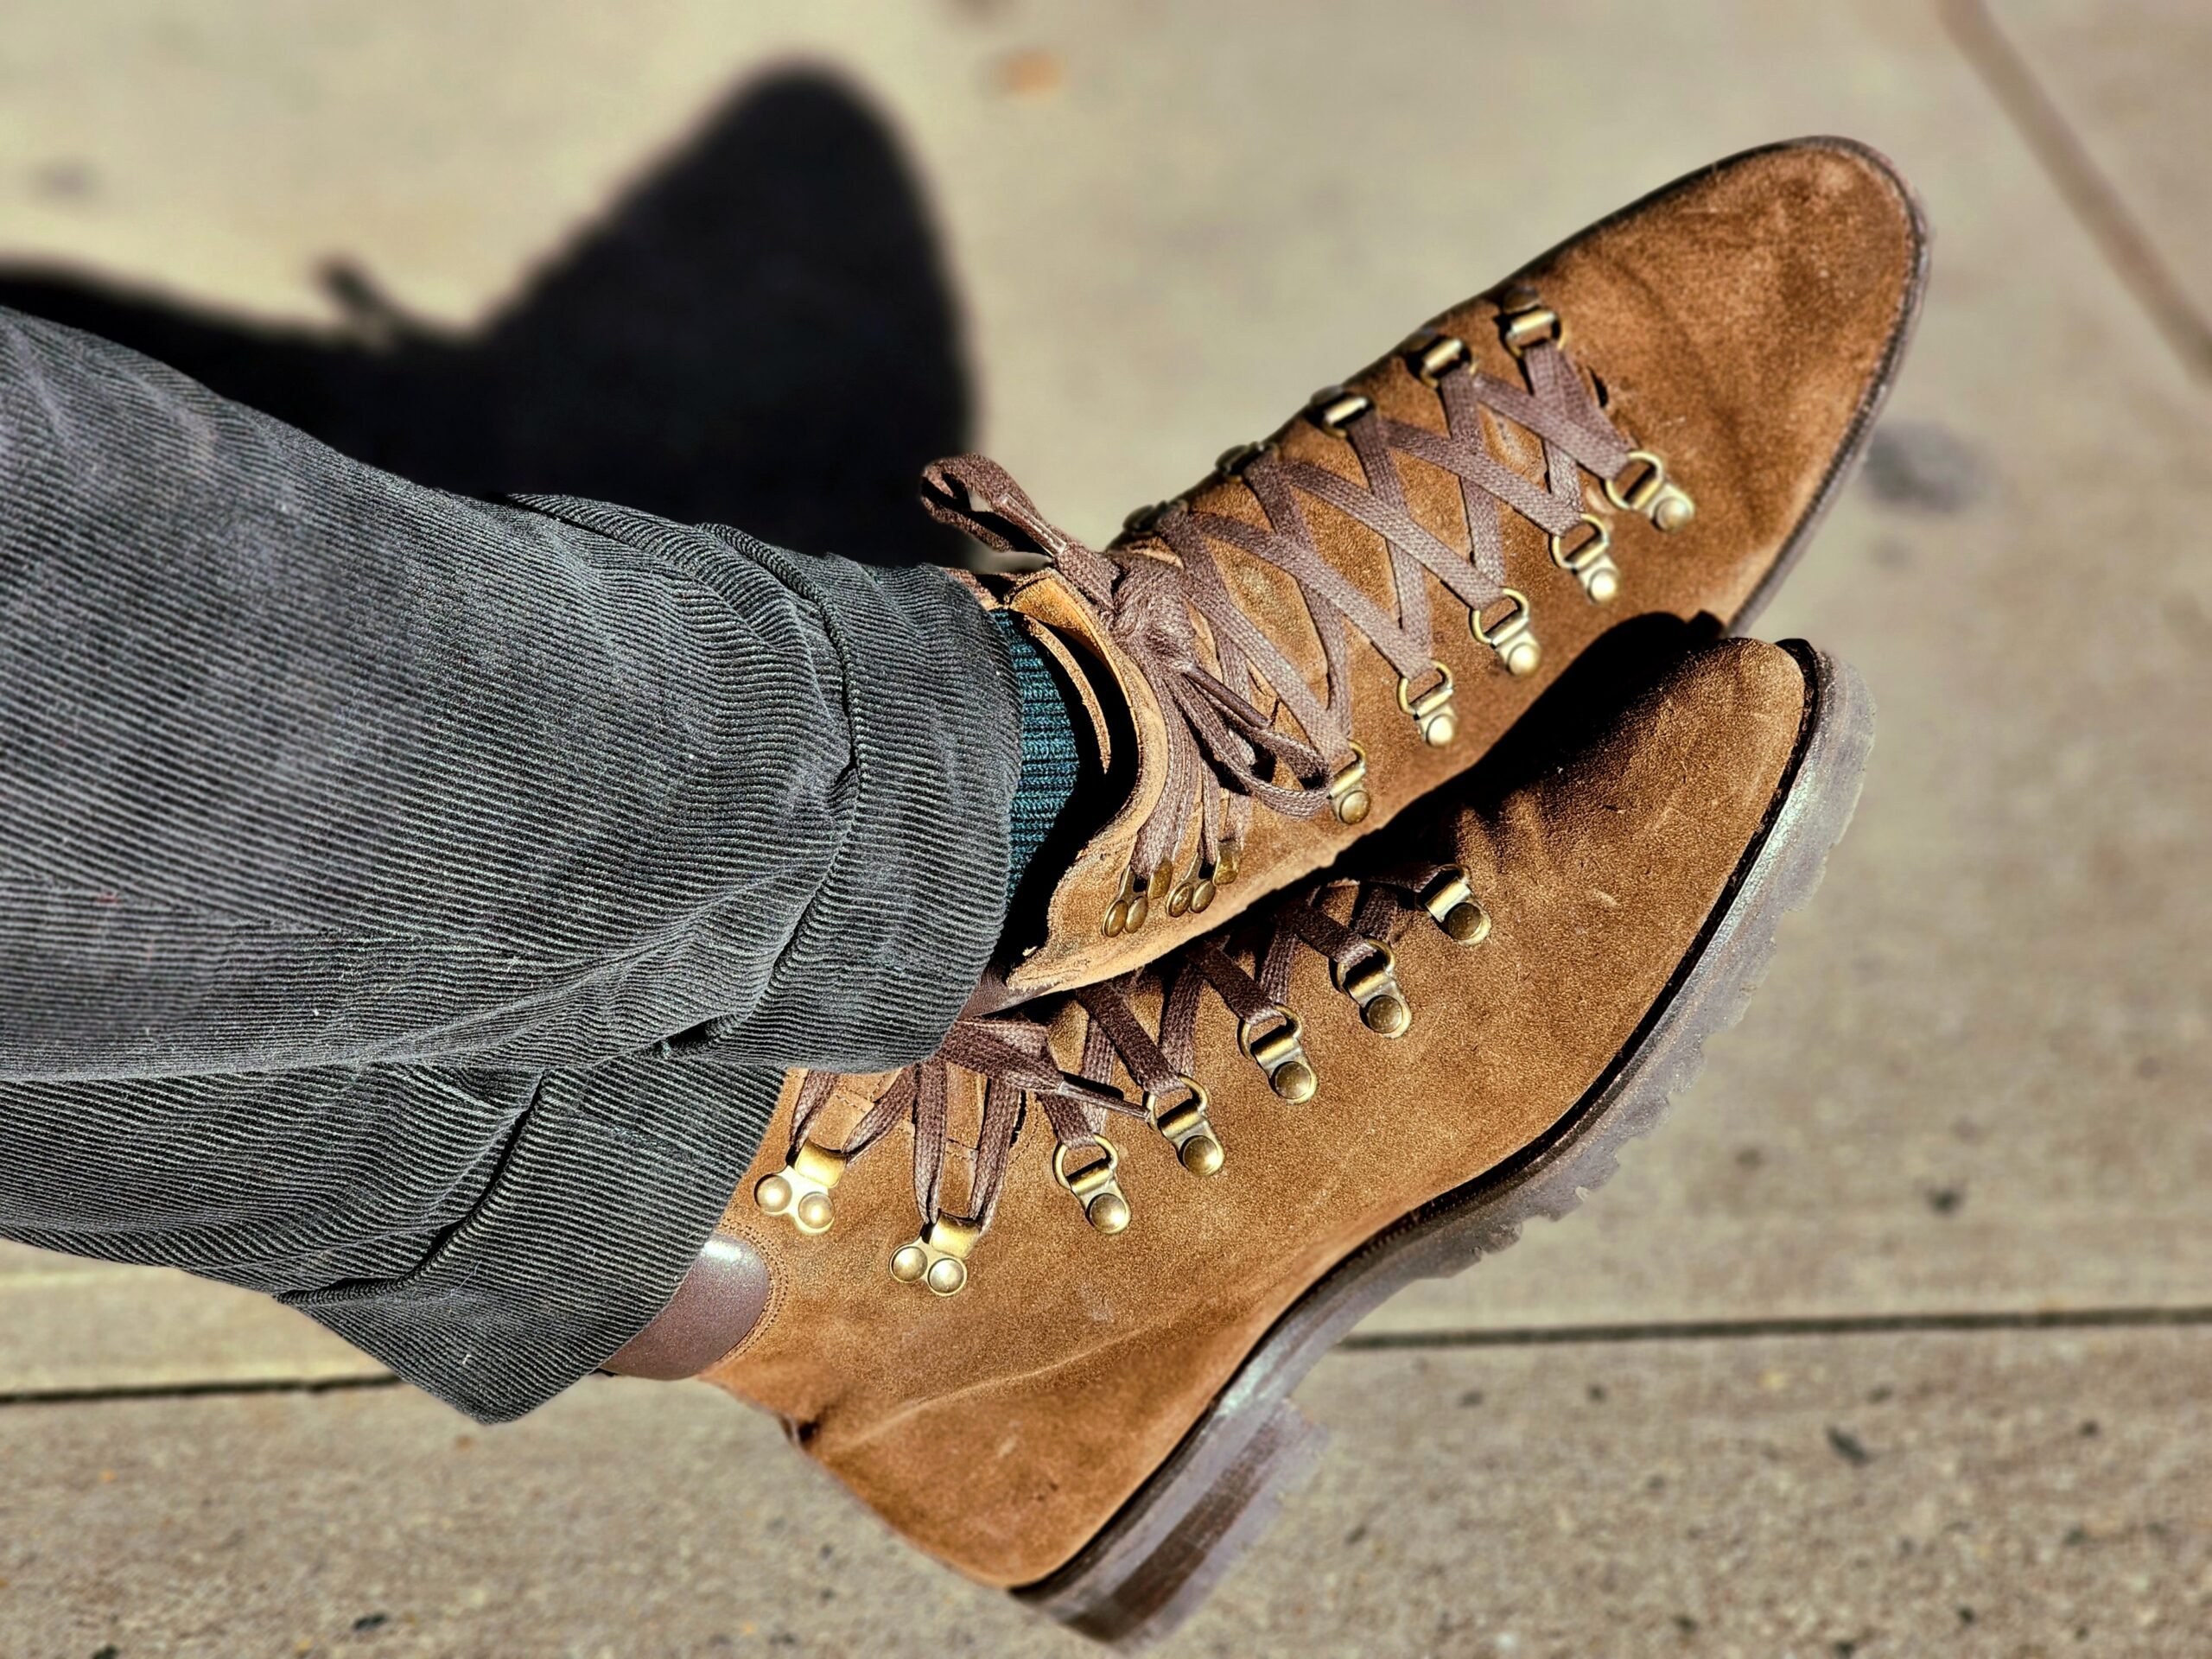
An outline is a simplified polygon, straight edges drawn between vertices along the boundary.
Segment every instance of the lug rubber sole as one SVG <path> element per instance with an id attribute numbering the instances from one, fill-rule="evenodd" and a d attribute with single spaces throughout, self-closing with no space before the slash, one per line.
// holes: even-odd
<path id="1" fill-rule="evenodd" d="M 1705 1039 L 1738 1022 L 1768 964 L 1783 915 L 1808 900 L 1855 808 L 1874 731 L 1872 696 L 1849 666 L 1796 641 L 1785 643 L 1807 673 L 1807 715 L 1764 826 L 1669 987 L 1603 1077 L 1537 1143 L 1466 1185 L 1432 1201 L 1376 1234 L 1314 1284 L 1277 1322 L 1164 1464 L 1101 1532 L 1058 1573 L 1011 1593 L 1067 1627 L 1128 1651 L 1167 1636 L 1205 1600 L 1316 1467 L 1326 1432 L 1309 1421 L 1287 1396 L 1323 1354 L 1372 1309 L 1414 1279 L 1451 1276 L 1511 1244 L 1531 1218 L 1561 1218 L 1614 1173 L 1622 1145 L 1656 1128 L 1675 1096 L 1702 1071 Z"/>

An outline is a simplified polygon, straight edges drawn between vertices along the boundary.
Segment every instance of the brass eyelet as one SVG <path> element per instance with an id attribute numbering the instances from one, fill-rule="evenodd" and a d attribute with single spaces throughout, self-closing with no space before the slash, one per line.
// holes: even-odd
<path id="1" fill-rule="evenodd" d="M 1459 369 L 1474 367 L 1472 353 L 1464 339 L 1433 329 L 1423 329 L 1408 338 L 1400 348 L 1410 372 L 1427 385 L 1436 387 L 1446 375 Z"/>
<path id="2" fill-rule="evenodd" d="M 1522 358 L 1529 348 L 1544 341 L 1562 345 L 1567 330 L 1559 313 L 1544 304 L 1534 288 L 1518 283 L 1499 296 L 1497 322 L 1503 344 L 1517 359 Z"/>
<path id="3" fill-rule="evenodd" d="M 963 1287 L 969 1278 L 967 1262 L 982 1230 L 979 1224 L 942 1217 L 925 1224 L 918 1236 L 893 1253 L 890 1266 L 892 1275 L 901 1283 L 923 1285 L 935 1296 L 950 1296 Z"/>
<path id="4" fill-rule="evenodd" d="M 1485 628 L 1480 610 L 1470 611 L 1470 632 L 1476 640 L 1491 649 L 1510 674 L 1520 678 L 1534 673 L 1541 662 L 1541 647 L 1534 632 L 1532 607 L 1526 595 L 1509 587 L 1501 590 L 1500 598 L 1512 602 L 1514 609 L 1495 625 Z"/>
<path id="5" fill-rule="evenodd" d="M 1450 938 L 1461 944 L 1471 947 L 1484 943 L 1491 931 L 1491 918 L 1474 896 L 1465 871 L 1456 866 L 1448 866 L 1433 879 L 1421 894 L 1422 906 Z"/>
<path id="6" fill-rule="evenodd" d="M 1354 758 L 1333 777 L 1327 789 L 1336 817 L 1345 825 L 1357 825 L 1368 816 L 1372 805 L 1372 795 L 1366 783 L 1367 761 L 1363 747 L 1354 742 L 1350 745 Z"/>
<path id="7" fill-rule="evenodd" d="M 768 1216 L 788 1216 L 800 1234 L 815 1236 L 828 1230 L 835 1219 L 830 1195 L 849 1162 L 845 1155 L 804 1141 L 791 1154 L 783 1169 L 761 1179 L 754 1188 L 755 1203 Z"/>
<path id="8" fill-rule="evenodd" d="M 1156 871 L 1145 882 L 1140 882 L 1134 869 L 1124 872 L 1122 885 L 1105 913 L 1101 931 L 1109 938 L 1138 931 L 1144 925 L 1156 899 L 1153 888 L 1166 889 L 1165 871 Z"/>
<path id="9" fill-rule="evenodd" d="M 1409 1029 L 1412 1022 L 1411 1010 L 1396 978 L 1395 954 L 1381 942 L 1370 940 L 1368 948 L 1351 967 L 1332 962 L 1332 976 L 1338 989 L 1353 1000 L 1367 1028 L 1380 1035 L 1395 1039 Z"/>
<path id="10" fill-rule="evenodd" d="M 1238 1039 L 1243 1052 L 1265 1071 L 1271 1089 L 1280 1096 L 1296 1104 L 1311 1099 L 1318 1089 L 1318 1077 L 1302 1048 L 1302 1025 L 1288 1010 L 1275 1005 L 1239 1021 Z M 1280 1021 L 1263 1032 L 1260 1027 L 1272 1021 Z"/>
<path id="11" fill-rule="evenodd" d="M 1552 534 L 1549 538 L 1550 556 L 1558 568 L 1575 576 L 1592 603 L 1606 604 L 1618 596 L 1621 585 L 1618 568 L 1610 555 L 1610 531 L 1604 522 L 1586 512 L 1567 532 Z M 1571 550 L 1566 547 L 1566 537 L 1586 526 L 1592 534 Z"/>
<path id="12" fill-rule="evenodd" d="M 1164 1103 L 1162 1095 L 1147 1090 L 1143 1097 L 1144 1109 L 1156 1130 L 1169 1141 L 1183 1167 L 1194 1175 L 1208 1178 L 1220 1171 L 1226 1154 L 1208 1119 L 1209 1097 L 1205 1090 L 1194 1078 L 1184 1074 L 1177 1083 L 1185 1092 L 1183 1099 L 1172 1104 Z"/>
<path id="13" fill-rule="evenodd" d="M 1255 461 L 1275 449 L 1273 440 L 1240 443 L 1224 451 L 1215 461 L 1215 474 L 1224 480 L 1235 478 Z"/>
<path id="14" fill-rule="evenodd" d="M 1179 504 L 1173 501 L 1166 501 L 1143 505 L 1127 514 L 1123 522 L 1123 533 L 1133 536 L 1141 536 L 1152 533 L 1171 510 Z"/>
<path id="15" fill-rule="evenodd" d="M 1653 451 L 1632 450 L 1619 474 L 1602 482 L 1605 496 L 1617 508 L 1645 516 L 1661 532 L 1674 533 L 1687 526 L 1695 516 L 1695 504 L 1688 493 L 1671 481 L 1665 461 Z M 1639 465 L 1642 468 L 1632 482 L 1624 486 L 1620 481 Z"/>
<path id="16" fill-rule="evenodd" d="M 1217 873 L 1195 861 L 1189 874 L 1173 887 L 1167 900 L 1167 910 L 1171 917 L 1179 918 L 1186 914 L 1202 913 L 1208 909 L 1217 895 Z"/>
<path id="17" fill-rule="evenodd" d="M 1410 682 L 1403 677 L 1399 677 L 1396 697 L 1402 710 L 1413 719 L 1425 743 L 1431 747 L 1444 747 L 1452 742 L 1457 732 L 1456 715 L 1452 707 L 1453 681 L 1447 667 L 1440 661 L 1434 661 L 1435 683 L 1415 697 Z"/>
<path id="18" fill-rule="evenodd" d="M 1118 1152 L 1112 1142 L 1099 1135 L 1094 1142 L 1104 1158 L 1071 1174 L 1066 1165 L 1069 1153 L 1084 1148 L 1057 1145 L 1052 1160 L 1055 1179 L 1078 1201 L 1087 1222 L 1098 1232 L 1110 1236 L 1124 1231 L 1130 1220 L 1130 1209 L 1116 1178 L 1118 1168 Z"/>
<path id="19" fill-rule="evenodd" d="M 1316 392 L 1309 401 L 1306 414 L 1322 429 L 1340 436 L 1350 424 L 1373 409 L 1373 401 L 1363 394 L 1339 386 L 1331 386 Z"/>

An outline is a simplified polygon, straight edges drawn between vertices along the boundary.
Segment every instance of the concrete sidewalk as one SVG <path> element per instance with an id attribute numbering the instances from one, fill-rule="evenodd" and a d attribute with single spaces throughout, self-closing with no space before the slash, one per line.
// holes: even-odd
<path id="1" fill-rule="evenodd" d="M 2212 972 L 2204 826 L 2212 817 L 2212 186 L 2205 179 L 2212 27 L 2189 0 L 1852 0 L 1831 5 L 1077 5 L 1071 0 L 715 7 L 685 0 L 299 10 L 271 0 L 22 7 L 0 40 L 0 291 L 29 264 L 90 275 L 174 330 L 295 329 L 286 350 L 343 352 L 399 325 L 493 354 L 527 327 L 579 327 L 579 284 L 620 245 L 664 181 L 747 166 L 746 101 L 823 66 L 883 115 L 916 181 L 914 305 L 884 323 L 883 353 L 943 356 L 931 418 L 1001 458 L 1060 522 L 1096 535 L 1426 316 L 1606 210 L 1706 160 L 1777 136 L 1834 130 L 1875 143 L 1918 181 L 1938 232 L 1923 336 L 1866 471 L 1761 629 L 1809 636 L 1861 667 L 1881 703 L 1881 737 L 1859 820 L 1750 1011 L 1668 1125 L 1585 1211 L 1459 1280 L 1409 1291 L 1314 1374 L 1300 1401 L 1338 1439 L 1323 1475 L 1170 1653 L 2167 1656 L 2212 1653 Z M 595 1382 L 512 1429 L 476 1432 L 273 1306 L 173 1277 L 13 1252 L 0 1259 L 0 1649 L 39 1655 L 1012 1653 L 1084 1650 L 897 1547 L 747 1414 L 703 1390 Z M 959 308 L 957 347 L 899 336 L 935 282 Z M 779 250 L 714 242 L 738 292 Z M 337 258 L 381 295 L 315 276 Z"/>

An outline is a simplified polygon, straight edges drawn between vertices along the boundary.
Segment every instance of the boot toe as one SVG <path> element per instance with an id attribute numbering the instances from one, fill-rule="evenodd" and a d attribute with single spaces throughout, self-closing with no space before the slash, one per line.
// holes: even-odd
<path id="1" fill-rule="evenodd" d="M 1647 601 L 1691 616 L 1704 609 L 1739 627 L 1747 622 L 1857 454 L 1908 342 L 1925 281 L 1929 238 L 1911 190 L 1883 156 L 1847 139 L 1815 138 L 1778 144 L 1726 160 L 1643 199 L 1539 259 L 1497 290 L 1528 283 L 1566 320 L 1569 351 L 1602 383 L 1611 414 L 1635 443 L 1663 457 L 1670 477 L 1693 497 L 1696 513 L 1673 536 L 1633 526 L 1653 541 Z"/>

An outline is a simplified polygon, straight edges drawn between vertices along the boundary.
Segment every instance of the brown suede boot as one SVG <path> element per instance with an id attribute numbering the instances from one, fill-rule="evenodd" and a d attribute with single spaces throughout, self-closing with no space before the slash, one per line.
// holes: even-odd
<path id="1" fill-rule="evenodd" d="M 1319 1438 L 1286 1397 L 1313 1362 L 1357 1318 L 1410 1278 L 1452 1273 L 1512 1240 L 1525 1217 L 1566 1212 L 1698 1070 L 1703 1038 L 1738 1017 L 1784 911 L 1804 901 L 1851 812 L 1872 734 L 1872 709 L 1855 676 L 1808 648 L 1733 641 L 1702 649 L 1622 712 L 1617 684 L 1589 699 L 1616 712 L 1569 755 L 1516 748 L 1361 853 L 1362 879 L 1324 879 L 1125 979 L 957 1028 L 944 1058 L 889 1077 L 793 1074 L 765 1146 L 692 1283 L 614 1368 L 664 1376 L 691 1370 L 782 1416 L 799 1445 L 909 1539 L 976 1580 L 1013 1588 L 1061 1620 L 1109 1640 L 1155 1634 L 1188 1611 L 1313 1457 Z"/>
<path id="2" fill-rule="evenodd" d="M 1040 914 L 1018 918 L 984 1008 L 1125 973 L 1338 857 L 1347 844 L 1474 762 L 1560 671 L 1623 616 L 1651 611 L 1742 626 L 1770 594 L 1861 448 L 1914 323 L 1925 274 L 1926 233 L 1910 193 L 1881 157 L 1846 140 L 1816 139 L 1752 151 L 1701 171 L 1618 213 L 1426 327 L 1170 503 L 1132 517 L 1126 535 L 1100 553 L 1053 528 L 1003 470 L 977 456 L 941 461 L 926 474 L 932 512 L 1001 548 L 1046 555 L 1049 569 L 986 594 L 1027 616 L 1122 734 L 1103 829 L 1060 857 Z"/>

